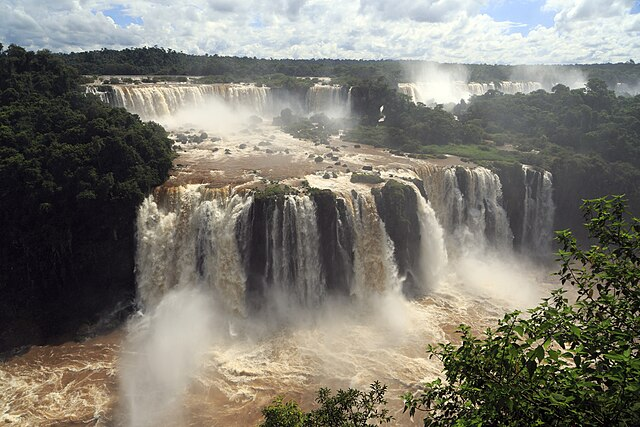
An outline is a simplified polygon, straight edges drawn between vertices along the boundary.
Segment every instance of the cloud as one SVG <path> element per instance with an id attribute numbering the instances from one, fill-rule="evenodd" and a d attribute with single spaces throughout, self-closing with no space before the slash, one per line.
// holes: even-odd
<path id="1" fill-rule="evenodd" d="M 361 0 L 361 10 L 365 11 L 375 11 L 380 18 L 387 20 L 394 20 L 405 18 L 415 21 L 422 22 L 446 22 L 460 14 L 475 14 L 485 2 L 474 0 L 424 0 L 420 1 L 410 0 L 398 0 L 394 1 L 384 0 Z"/>
<path id="2" fill-rule="evenodd" d="M 629 13 L 634 4 L 634 0 L 547 0 L 543 6 L 543 10 L 557 12 L 555 19 L 557 21 L 583 21 L 604 18 L 617 17 L 621 17 Z"/>
<path id="3" fill-rule="evenodd" d="M 52 3 L 35 0 L 5 0 L 0 6 L 0 43 L 16 43 L 30 49 L 46 48 L 56 51 L 71 51 L 155 45 L 195 54 L 212 54 L 283 58 L 291 58 L 423 59 L 441 62 L 502 63 L 547 63 L 614 62 L 640 58 L 640 15 L 630 13 L 633 1 L 537 0 L 536 5 L 554 16 L 553 26 L 532 25 L 527 33 L 514 32 L 512 20 L 497 20 L 483 12 L 483 7 L 502 0 L 341 0 L 275 0 L 268 2 L 253 0 L 191 0 L 177 7 L 173 0 L 132 0 L 120 2 L 108 0 L 60 0 Z M 114 16 L 112 10 L 117 10 L 123 17 Z"/>

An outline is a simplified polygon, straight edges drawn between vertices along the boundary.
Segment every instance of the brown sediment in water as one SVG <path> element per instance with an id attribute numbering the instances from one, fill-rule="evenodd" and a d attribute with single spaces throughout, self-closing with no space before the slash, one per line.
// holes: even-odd
<path id="1" fill-rule="evenodd" d="M 278 181 L 301 177 L 312 174 L 341 174 L 362 171 L 364 166 L 370 166 L 376 170 L 383 169 L 412 169 L 425 163 L 443 167 L 464 164 L 459 157 L 452 156 L 442 159 L 416 159 L 405 156 L 391 154 L 388 150 L 344 141 L 337 137 L 330 139 L 328 145 L 314 143 L 310 141 L 297 139 L 280 131 L 277 127 L 264 125 L 259 128 L 231 134 L 219 138 L 210 138 L 199 144 L 177 144 L 178 153 L 170 179 L 165 185 L 176 186 L 188 184 L 208 184 L 215 187 L 236 186 L 259 179 Z M 321 163 L 315 160 L 321 158 Z"/>
<path id="2" fill-rule="evenodd" d="M 279 395 L 298 401 L 305 410 L 314 409 L 317 388 L 328 387 L 333 389 L 353 387 L 365 390 L 376 379 L 388 385 L 389 408 L 397 419 L 394 425 L 413 425 L 408 416 L 402 414 L 402 404 L 398 396 L 404 392 L 418 389 L 423 381 L 435 378 L 441 369 L 438 362 L 428 358 L 424 350 L 427 344 L 456 338 L 453 325 L 461 317 L 479 331 L 495 317 L 480 306 L 455 306 L 448 303 L 446 294 L 415 302 L 400 302 L 409 330 L 391 328 L 374 311 L 339 315 L 338 319 L 329 320 L 313 325 L 290 327 L 257 339 L 240 338 L 212 347 L 202 358 L 200 368 L 181 397 L 181 416 L 175 420 L 167 419 L 167 426 L 195 425 L 255 426 L 262 420 L 261 409 Z M 126 402 L 122 400 L 119 388 L 119 362 L 121 351 L 135 351 L 124 346 L 126 332 L 122 329 L 110 334 L 93 338 L 81 343 L 70 342 L 59 346 L 34 347 L 28 352 L 0 364 L 1 421 L 8 425 L 74 426 L 78 425 L 111 426 L 126 425 Z"/>

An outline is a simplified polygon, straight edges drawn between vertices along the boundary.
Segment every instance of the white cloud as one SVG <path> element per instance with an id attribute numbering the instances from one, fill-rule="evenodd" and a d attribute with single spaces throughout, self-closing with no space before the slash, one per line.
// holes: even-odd
<path id="1" fill-rule="evenodd" d="M 634 4 L 634 0 L 546 0 L 542 10 L 558 12 L 555 17 L 556 22 L 561 21 L 583 21 L 603 18 L 618 17 L 622 17 L 630 11 Z"/>
<path id="2" fill-rule="evenodd" d="M 405 18 L 420 22 L 446 22 L 460 14 L 475 14 L 485 2 L 474 0 L 398 0 L 394 1 L 384 0 L 361 0 L 361 10 L 365 12 L 371 10 L 377 12 L 379 18 L 386 20 L 394 20 Z"/>
<path id="3" fill-rule="evenodd" d="M 450 62 L 500 63 L 560 63 L 625 61 L 631 58 L 640 59 L 640 15 L 629 14 L 633 1 L 613 0 L 546 0 L 544 11 L 554 11 L 555 25 L 549 29 L 539 25 L 525 35 L 513 31 L 511 22 L 498 22 L 479 11 L 483 1 L 471 0 L 275 0 L 268 2 L 253 0 L 193 0 L 177 6 L 174 0 L 131 0 L 120 3 L 108 0 L 63 0 L 52 2 L 33 0 L 5 0 L 0 6 L 0 43 L 15 43 L 31 49 L 47 48 L 56 51 L 71 51 L 156 45 L 190 53 L 273 57 L 316 58 L 325 57 L 348 58 L 406 58 Z M 104 13 L 115 8 L 142 24 L 117 23 Z"/>

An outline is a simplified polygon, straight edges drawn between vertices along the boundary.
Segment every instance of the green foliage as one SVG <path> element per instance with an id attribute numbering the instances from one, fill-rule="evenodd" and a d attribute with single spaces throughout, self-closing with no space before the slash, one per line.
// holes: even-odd
<path id="1" fill-rule="evenodd" d="M 299 139 L 312 141 L 318 144 L 328 144 L 331 136 L 337 134 L 339 129 L 346 124 L 340 119 L 332 119 L 323 114 L 318 114 L 314 115 L 309 118 L 301 117 L 294 115 L 291 110 L 287 108 L 281 111 L 281 116 L 274 118 L 274 124 L 280 125 L 283 131 Z"/>
<path id="2" fill-rule="evenodd" d="M 424 390 L 415 396 L 410 393 L 405 394 L 405 410 L 413 416 L 418 411 L 424 412 L 424 426 L 477 425 L 638 425 L 640 421 L 640 252 L 640 220 L 636 218 L 626 219 L 625 202 L 620 196 L 587 201 L 583 207 L 590 236 L 598 242 L 586 250 L 581 250 L 571 232 L 563 231 L 557 234 L 563 248 L 559 253 L 561 264 L 559 275 L 562 284 L 571 285 L 571 293 L 565 288 L 558 289 L 525 316 L 516 311 L 505 315 L 496 328 L 487 329 L 483 337 L 475 336 L 467 326 L 460 326 L 461 343 L 458 347 L 449 343 L 429 347 L 430 357 L 437 357 L 444 364 L 445 382 L 439 379 L 427 384 Z"/>
<path id="3" fill-rule="evenodd" d="M 361 173 L 353 172 L 350 178 L 350 182 L 355 183 L 378 184 L 384 182 L 383 178 L 376 174 L 370 173 Z"/>
<path id="4" fill-rule="evenodd" d="M 293 401 L 284 402 L 282 396 L 278 396 L 273 400 L 272 404 L 267 406 L 262 409 L 264 420 L 260 425 L 262 427 L 303 427 L 305 424 L 306 416 L 298 406 L 297 402 Z"/>
<path id="5" fill-rule="evenodd" d="M 44 307 L 54 306 L 54 299 L 71 298 L 62 291 L 79 293 L 82 286 L 90 287 L 87 273 L 98 268 L 93 264 L 108 247 L 121 236 L 128 240 L 132 234 L 137 207 L 151 188 L 164 182 L 172 163 L 171 142 L 163 128 L 154 123 L 144 123 L 124 110 L 111 108 L 92 96 L 86 96 L 77 83 L 79 74 L 47 51 L 28 52 L 14 44 L 0 52 L 0 209 L 0 222 L 4 226 L 0 238 L 0 323 L 5 324 L 5 316 L 13 320 L 12 312 L 28 311 L 34 316 L 43 315 L 39 303 Z M 78 306 L 74 313 L 82 312 L 82 307 Z M 46 320 L 55 325 L 53 317 Z"/>
<path id="6" fill-rule="evenodd" d="M 255 199 L 283 198 L 286 195 L 293 194 L 297 194 L 297 190 L 287 185 L 274 182 L 276 183 L 270 183 L 261 188 L 254 191 L 253 195 Z"/>
<path id="7" fill-rule="evenodd" d="M 271 405 L 263 408 L 262 413 L 265 419 L 261 425 L 262 427 L 281 426 L 328 427 L 362 427 L 386 424 L 394 420 L 385 406 L 387 402 L 384 396 L 388 388 L 377 381 L 370 385 L 370 390 L 366 392 L 355 389 L 339 390 L 333 396 L 329 388 L 321 388 L 317 393 L 316 403 L 321 406 L 307 413 L 302 412 L 295 401 L 284 402 L 282 397 L 275 398 Z"/>
<path id="8" fill-rule="evenodd" d="M 109 49 L 60 55 L 65 61 L 79 70 L 82 74 L 123 75 L 142 75 L 140 74 L 207 76 L 207 78 L 217 78 L 219 82 L 234 82 L 254 80 L 258 77 L 269 75 L 281 75 L 295 77 L 321 76 L 333 78 L 336 83 L 352 86 L 363 80 L 374 80 L 382 78 L 392 85 L 398 82 L 408 82 L 427 65 L 437 65 L 442 72 L 455 73 L 460 70 L 458 64 L 438 64 L 422 61 L 364 60 L 313 59 L 308 60 L 243 58 L 214 55 L 190 55 L 170 49 L 154 47 L 131 48 L 118 51 Z M 580 71 L 590 78 L 598 78 L 604 81 L 610 86 L 617 83 L 636 84 L 640 78 L 640 65 L 630 61 L 625 63 L 570 66 L 537 66 L 537 71 L 542 75 L 555 75 L 559 73 Z M 466 64 L 470 81 L 485 83 L 509 80 L 520 71 L 520 66 L 476 64 Z M 545 74 L 547 67 L 550 72 Z"/>
<path id="9" fill-rule="evenodd" d="M 460 115 L 460 121 L 466 124 L 481 128 L 489 139 L 516 146 L 523 152 L 534 150 L 542 153 L 544 163 L 548 166 L 554 158 L 571 153 L 580 153 L 590 155 L 597 155 L 610 162 L 626 162 L 640 168 L 640 123 L 637 115 L 640 110 L 640 97 L 631 98 L 617 97 L 602 80 L 592 79 L 587 83 L 586 88 L 570 90 L 562 85 L 555 86 L 552 94 L 541 90 L 527 95 L 522 94 L 495 96 L 489 93 L 472 99 L 465 113 Z"/>

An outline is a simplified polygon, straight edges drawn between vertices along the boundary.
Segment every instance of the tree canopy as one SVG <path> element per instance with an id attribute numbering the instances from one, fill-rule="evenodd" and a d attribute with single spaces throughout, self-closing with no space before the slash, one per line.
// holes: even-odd
<path id="1" fill-rule="evenodd" d="M 172 161 L 171 142 L 162 128 L 154 123 L 144 123 L 124 110 L 110 108 L 94 97 L 86 97 L 78 83 L 78 73 L 48 51 L 30 52 L 12 44 L 6 49 L 0 48 L 0 220 L 4 230 L 0 235 L 0 292 L 3 296 L 2 317 L 16 318 L 23 304 L 33 304 L 35 313 L 39 304 L 63 294 L 60 290 L 88 280 L 76 271 L 90 253 L 96 253 L 111 240 L 132 235 L 137 206 L 152 187 L 159 185 L 165 180 Z"/>
<path id="2" fill-rule="evenodd" d="M 640 235 L 640 218 L 627 219 L 624 200 L 619 196 L 588 201 L 583 207 L 590 235 L 598 242 L 585 251 L 581 249 L 570 231 L 566 230 L 557 233 L 563 248 L 559 252 L 560 270 L 558 274 L 563 287 L 553 292 L 552 296 L 525 314 L 516 311 L 505 315 L 496 328 L 489 328 L 479 337 L 466 326 L 460 327 L 461 345 L 447 343 L 429 347 L 429 354 L 443 361 L 445 378 L 428 383 L 422 393 L 405 395 L 405 409 L 412 415 L 423 413 L 425 426 L 478 425 L 512 426 L 573 425 L 625 426 L 640 425 Z"/>

